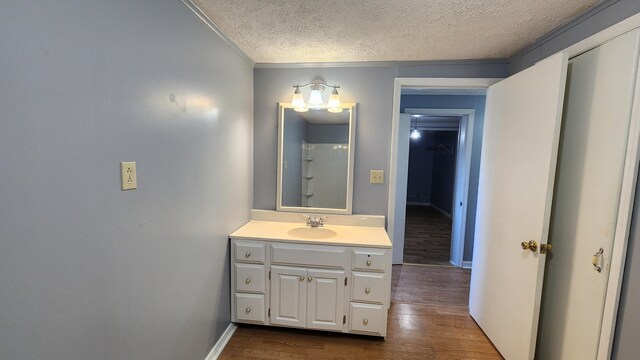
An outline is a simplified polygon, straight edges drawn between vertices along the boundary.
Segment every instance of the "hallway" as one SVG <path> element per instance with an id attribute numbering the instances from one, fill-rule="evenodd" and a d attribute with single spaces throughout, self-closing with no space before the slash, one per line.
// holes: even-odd
<path id="1" fill-rule="evenodd" d="M 404 263 L 413 264 L 450 265 L 450 256 L 452 220 L 448 217 L 431 207 L 427 206 L 408 205 L 406 211 L 404 254 Z"/>

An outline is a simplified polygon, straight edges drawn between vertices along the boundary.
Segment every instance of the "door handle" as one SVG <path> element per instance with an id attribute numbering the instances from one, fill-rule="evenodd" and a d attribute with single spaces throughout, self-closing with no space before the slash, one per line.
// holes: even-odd
<path id="1" fill-rule="evenodd" d="M 523 241 L 521 244 L 521 248 L 524 250 L 530 250 L 530 251 L 535 253 L 536 252 L 538 248 L 538 244 L 536 241 L 532 240 L 528 241 L 529 242 Z"/>
<path id="2" fill-rule="evenodd" d="M 600 261 L 600 257 L 602 256 L 604 251 L 603 248 L 600 248 L 597 252 L 593 254 L 592 259 L 592 265 L 593 265 L 595 270 L 600 273 L 602 271 L 602 267 L 600 266 L 599 265 Z"/>

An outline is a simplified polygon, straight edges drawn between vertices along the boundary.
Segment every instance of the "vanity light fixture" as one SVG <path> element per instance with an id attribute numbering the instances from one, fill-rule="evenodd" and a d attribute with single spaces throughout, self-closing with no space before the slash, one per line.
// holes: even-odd
<path id="1" fill-rule="evenodd" d="M 338 92 L 339 85 L 328 85 L 320 81 L 315 81 L 304 85 L 294 85 L 295 88 L 292 100 L 292 106 L 296 112 L 305 112 L 311 109 L 317 110 L 325 108 L 330 112 L 339 113 L 343 111 Z M 308 102 L 305 104 L 304 99 L 299 89 L 305 87 L 311 87 L 311 91 Z M 326 106 L 321 95 L 325 88 L 333 88 Z"/>

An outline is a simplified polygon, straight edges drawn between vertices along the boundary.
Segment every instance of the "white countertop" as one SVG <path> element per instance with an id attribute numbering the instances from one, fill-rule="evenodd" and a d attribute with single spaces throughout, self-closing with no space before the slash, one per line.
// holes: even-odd
<path id="1" fill-rule="evenodd" d="M 306 226 L 305 223 L 296 222 L 264 221 L 252 220 L 231 234 L 230 237 L 234 239 L 271 240 L 286 241 L 300 243 L 307 243 L 331 245 L 360 246 L 384 248 L 391 248 L 392 244 L 384 228 L 383 227 L 361 226 L 331 225 L 324 224 L 324 227 L 313 229 Z M 328 238 L 314 238 L 298 236 L 290 232 L 295 229 L 306 229 L 302 232 L 305 232 L 317 230 L 321 232 L 328 230 L 332 230 L 337 234 Z"/>

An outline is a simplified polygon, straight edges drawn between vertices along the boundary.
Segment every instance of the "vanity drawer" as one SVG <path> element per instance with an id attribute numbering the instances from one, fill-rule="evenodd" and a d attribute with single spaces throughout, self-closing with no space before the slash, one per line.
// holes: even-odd
<path id="1" fill-rule="evenodd" d="M 386 278 L 387 274 L 383 273 L 372 273 L 353 272 L 352 275 L 353 280 L 352 285 L 352 300 L 357 301 L 370 302 L 382 304 L 388 299 L 388 283 Z"/>
<path id="2" fill-rule="evenodd" d="M 351 303 L 351 308 L 350 330 L 353 332 L 363 332 L 375 334 L 382 336 L 386 336 L 387 313 L 386 309 L 381 305 L 356 303 Z"/>
<path id="3" fill-rule="evenodd" d="M 235 280 L 236 278 L 235 290 L 242 292 L 254 292 L 265 293 L 265 265 L 239 264 L 235 264 Z"/>
<path id="4" fill-rule="evenodd" d="M 387 250 L 383 249 L 352 249 L 352 270 L 378 271 L 385 271 L 387 258 Z"/>
<path id="5" fill-rule="evenodd" d="M 234 258 L 236 262 L 258 263 L 263 264 L 265 261 L 265 243 L 259 242 L 254 242 L 237 240 L 233 242 L 234 246 Z"/>
<path id="6" fill-rule="evenodd" d="M 271 263 L 274 264 L 314 266 L 343 269 L 347 261 L 347 252 L 344 247 L 316 245 L 292 244 L 286 244 L 274 243 L 272 246 Z"/>
<path id="7" fill-rule="evenodd" d="M 238 321 L 242 321 L 256 323 L 265 323 L 265 295 L 235 293 L 236 311 L 236 317 Z"/>

